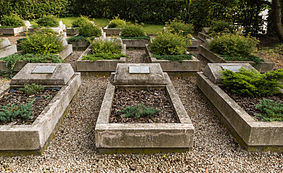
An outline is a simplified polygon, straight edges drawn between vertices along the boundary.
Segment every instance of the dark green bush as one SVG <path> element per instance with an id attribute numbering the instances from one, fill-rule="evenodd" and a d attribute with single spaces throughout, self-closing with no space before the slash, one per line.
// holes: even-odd
<path id="1" fill-rule="evenodd" d="M 22 49 L 23 53 L 38 54 L 56 54 L 60 52 L 64 49 L 62 42 L 62 38 L 57 36 L 56 34 L 48 32 L 43 33 L 39 32 L 40 33 L 35 33 L 31 35 L 27 35 L 27 39 L 22 41 L 21 41 L 20 45 Z"/>
<path id="2" fill-rule="evenodd" d="M 182 55 L 152 55 L 157 59 L 165 60 L 176 61 L 191 60 L 192 60 L 192 54 L 186 54 Z"/>
<path id="3" fill-rule="evenodd" d="M 124 27 L 121 31 L 121 36 L 125 38 L 132 37 L 142 37 L 146 36 L 146 34 L 142 27 L 143 26 L 137 25 L 136 25 L 130 24 L 132 25 L 128 25 Z"/>
<path id="4" fill-rule="evenodd" d="M 153 54 L 160 55 L 182 55 L 186 54 L 186 42 L 185 38 L 177 34 L 174 34 L 169 32 L 165 32 L 163 33 L 159 33 L 158 36 L 155 37 L 150 45 L 150 50 Z"/>
<path id="5" fill-rule="evenodd" d="M 230 92 L 239 95 L 254 97 L 258 97 L 267 96 L 273 95 L 279 93 L 279 88 L 283 88 L 279 81 L 283 79 L 283 69 L 280 69 L 262 74 L 256 71 L 250 71 L 243 68 L 242 69 L 241 67 L 240 72 L 236 73 L 229 70 L 226 70 L 222 72 L 222 81 L 224 88 L 225 88 Z"/>
<path id="6" fill-rule="evenodd" d="M 117 40 L 106 40 L 96 39 L 92 41 L 91 44 L 92 53 L 106 53 L 117 54 L 121 53 L 121 43 Z"/>
<path id="7" fill-rule="evenodd" d="M 72 23 L 72 27 L 80 27 L 88 23 L 92 23 L 91 22 L 88 18 L 84 16 L 81 16 L 73 22 Z"/>
<path id="8" fill-rule="evenodd" d="M 79 34 L 80 36 L 89 37 L 98 37 L 102 35 L 102 33 L 101 31 L 98 27 L 91 23 L 87 23 L 79 27 Z"/>
<path id="9" fill-rule="evenodd" d="M 259 117 L 264 121 L 283 121 L 283 104 L 272 100 L 266 99 L 264 99 L 260 101 L 260 103 L 255 105 L 257 110 L 258 109 L 261 113 L 262 114 L 255 114 L 255 116 Z"/>
<path id="10" fill-rule="evenodd" d="M 44 87 L 40 85 L 34 84 L 35 83 L 31 84 L 26 84 L 25 83 L 24 88 L 20 88 L 20 90 L 22 90 L 27 96 L 28 94 L 28 96 L 37 94 L 43 91 L 44 91 Z"/>
<path id="11" fill-rule="evenodd" d="M 233 25 L 233 23 L 219 20 L 215 21 L 212 21 L 212 23 L 209 30 L 209 34 L 213 36 L 214 36 L 218 33 L 231 33 L 235 34 L 236 32 L 236 26 Z"/>
<path id="12" fill-rule="evenodd" d="M 30 103 L 15 105 L 17 104 L 11 104 L 4 106 L 0 106 L 0 121 L 3 122 L 11 122 L 16 118 L 26 119 L 30 119 L 30 116 L 31 118 L 33 107 L 32 109 L 33 100 L 32 102 L 28 102 Z"/>
<path id="13" fill-rule="evenodd" d="M 93 61 L 102 60 L 111 60 L 120 59 L 122 57 L 127 57 L 126 55 L 119 53 L 120 54 L 104 53 L 95 53 L 87 55 L 86 55 L 81 59 L 84 60 L 89 60 L 93 62 Z"/>
<path id="14" fill-rule="evenodd" d="M 5 16 L 1 17 L 0 23 L 2 26 L 0 27 L 18 27 L 25 26 L 24 20 L 22 20 L 19 16 L 15 15 L 8 16 L 4 15 Z"/>
<path id="15" fill-rule="evenodd" d="M 41 18 L 37 20 L 37 24 L 41 27 L 58 27 L 59 25 L 58 19 L 56 17 L 52 16 L 48 15 L 50 16 L 46 16 Z"/>
<path id="16" fill-rule="evenodd" d="M 181 20 L 180 20 L 176 18 L 174 20 L 170 21 L 167 23 L 166 24 L 167 29 L 171 32 L 174 33 L 181 35 L 188 38 L 192 38 L 192 34 L 194 33 L 194 26 L 191 24 L 187 24 Z"/>
<path id="17" fill-rule="evenodd" d="M 256 38 L 242 36 L 238 34 L 224 34 L 222 35 L 217 37 L 212 40 L 209 44 L 209 49 L 214 52 L 221 55 L 225 56 L 236 57 L 240 57 L 249 56 L 252 52 L 256 50 L 256 47 L 259 42 Z"/>
<path id="18" fill-rule="evenodd" d="M 116 16 L 115 18 L 111 20 L 108 26 L 108 28 L 124 28 L 122 27 L 126 26 L 126 21 L 123 20 Z"/>
<path id="19" fill-rule="evenodd" d="M 144 105 L 144 104 L 140 104 L 138 105 L 130 106 L 125 108 L 121 111 L 119 112 L 122 113 L 121 117 L 126 117 L 124 118 L 130 117 L 134 117 L 138 118 L 142 117 L 151 116 L 160 112 L 161 111 L 153 108 L 150 108 Z"/>

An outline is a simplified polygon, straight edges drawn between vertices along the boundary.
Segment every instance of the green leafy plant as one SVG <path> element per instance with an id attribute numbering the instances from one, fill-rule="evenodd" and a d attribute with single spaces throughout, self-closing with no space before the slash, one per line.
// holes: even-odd
<path id="1" fill-rule="evenodd" d="M 167 30 L 173 33 L 178 34 L 185 37 L 191 39 L 192 37 L 193 32 L 194 34 L 194 26 L 191 24 L 187 24 L 181 20 L 176 18 L 175 19 L 166 23 Z"/>
<path id="2" fill-rule="evenodd" d="M 0 27 L 7 27 L 11 28 L 25 26 L 25 23 L 24 22 L 19 16 L 15 15 L 11 15 L 9 16 L 5 15 L 1 17 L 0 23 L 2 26 Z"/>
<path id="3" fill-rule="evenodd" d="M 124 28 L 122 27 L 126 26 L 126 21 L 123 20 L 118 17 L 120 16 L 115 16 L 117 17 L 113 17 L 115 18 L 111 20 L 108 26 L 108 28 Z"/>
<path id="4" fill-rule="evenodd" d="M 185 54 L 183 55 L 152 55 L 157 59 L 167 60 L 174 61 L 179 61 L 188 60 L 192 60 L 192 54 Z"/>
<path id="5" fill-rule="evenodd" d="M 56 17 L 49 15 L 50 16 L 45 16 L 37 20 L 37 24 L 41 27 L 58 27 L 59 25 L 58 19 Z"/>
<path id="6" fill-rule="evenodd" d="M 257 39 L 247 36 L 247 37 L 239 35 L 240 34 L 232 34 L 228 33 L 230 34 L 224 34 L 215 38 L 210 42 L 209 47 L 210 50 L 218 54 L 225 56 L 236 57 L 240 57 L 249 56 L 252 52 L 256 50 L 256 47 L 259 42 Z"/>
<path id="7" fill-rule="evenodd" d="M 31 118 L 33 107 L 32 109 L 33 101 L 30 102 L 25 104 L 15 105 L 17 104 L 11 104 L 3 106 L 0 106 L 0 121 L 3 122 L 11 122 L 16 118 L 18 117 L 22 119 L 30 119 L 30 116 Z"/>
<path id="8" fill-rule="evenodd" d="M 62 42 L 62 38 L 53 33 L 49 32 L 37 32 L 31 35 L 27 35 L 27 39 L 20 42 L 20 46 L 23 52 L 23 53 L 40 54 L 56 54 L 60 52 L 64 49 Z"/>
<path id="9" fill-rule="evenodd" d="M 96 39 L 92 41 L 91 44 L 92 53 L 103 53 L 120 54 L 121 52 L 121 43 L 117 40 L 106 40 Z"/>
<path id="10" fill-rule="evenodd" d="M 150 49 L 153 54 L 160 55 L 182 55 L 186 54 L 186 46 L 187 46 L 185 38 L 177 34 L 174 34 L 169 32 L 165 32 L 163 33 L 159 33 L 155 38 L 150 45 Z"/>
<path id="11" fill-rule="evenodd" d="M 101 31 L 98 27 L 91 23 L 87 23 L 79 27 L 79 34 L 80 36 L 89 37 L 98 37 L 102 35 Z"/>
<path id="12" fill-rule="evenodd" d="M 153 108 L 146 107 L 142 102 L 141 104 L 127 107 L 123 109 L 123 110 L 119 112 L 122 113 L 121 117 L 134 117 L 138 118 L 142 117 L 151 116 L 161 111 Z"/>
<path id="13" fill-rule="evenodd" d="M 217 33 L 231 33 L 235 34 L 236 32 L 236 26 L 233 25 L 233 23 L 220 20 L 216 20 L 218 21 L 212 21 L 212 25 L 210 27 L 209 31 L 209 35 L 211 35 L 213 37 L 217 35 Z"/>
<path id="14" fill-rule="evenodd" d="M 22 91 L 27 95 L 34 95 L 39 93 L 43 91 L 44 91 L 44 87 L 40 85 L 38 85 L 34 83 L 32 84 L 26 84 L 25 83 L 24 88 L 20 88 L 21 92 Z"/>
<path id="15" fill-rule="evenodd" d="M 262 74 L 254 70 L 250 71 L 244 68 L 240 68 L 240 72 L 233 72 L 229 70 L 226 70 L 222 71 L 222 83 L 224 87 L 225 88 L 232 93 L 239 95 L 254 97 L 258 97 L 267 96 L 273 95 L 279 93 L 279 88 L 283 88 L 283 85 L 280 84 L 280 80 L 282 80 L 283 76 L 283 69 L 280 69 Z"/>
<path id="16" fill-rule="evenodd" d="M 89 60 L 93 62 L 99 60 L 107 60 L 120 59 L 122 57 L 127 57 L 126 55 L 119 53 L 120 54 L 104 53 L 93 53 L 95 54 L 91 54 L 83 56 L 82 60 Z"/>
<path id="17" fill-rule="evenodd" d="M 73 22 L 72 23 L 72 27 L 80 27 L 88 23 L 92 23 L 91 22 L 88 18 L 84 16 L 81 16 Z"/>
<path id="18" fill-rule="evenodd" d="M 142 37 L 146 36 L 146 34 L 142 27 L 143 26 L 137 25 L 136 25 L 130 24 L 132 25 L 128 25 L 124 27 L 121 31 L 121 37 L 125 38 L 134 37 Z"/>
<path id="19" fill-rule="evenodd" d="M 283 104 L 272 100 L 266 99 L 262 99 L 264 100 L 260 100 L 260 103 L 255 105 L 256 109 L 257 109 L 262 113 L 260 114 L 255 114 L 255 116 L 259 117 L 264 121 L 271 121 L 269 122 L 276 121 L 283 121 Z"/>

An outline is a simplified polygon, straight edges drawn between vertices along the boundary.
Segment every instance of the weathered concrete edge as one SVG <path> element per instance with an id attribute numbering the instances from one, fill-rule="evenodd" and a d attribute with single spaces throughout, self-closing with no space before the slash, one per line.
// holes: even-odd
<path id="1" fill-rule="evenodd" d="M 14 136 L 14 141 L 19 141 L 16 143 L 12 143 L 8 146 L 11 148 L 0 148 L 0 150 L 8 151 L 37 151 L 42 149 L 47 141 L 49 137 L 52 133 L 58 122 L 64 113 L 69 104 L 81 85 L 81 78 L 80 73 L 76 73 L 73 77 L 68 83 L 68 84 L 61 89 L 52 100 L 48 105 L 42 112 L 32 125 L 18 125 L 10 126 L 6 125 L 0 126 L 0 133 L 11 133 L 10 138 Z M 32 143 L 32 145 L 28 147 L 13 147 L 13 144 L 22 143 L 25 141 L 28 141 L 28 143 Z M 33 140 L 27 139 L 23 136 L 21 134 L 25 135 L 25 133 L 34 139 Z"/>
<path id="2" fill-rule="evenodd" d="M 103 30 L 106 34 L 106 35 L 119 36 L 121 32 L 121 28 L 108 28 L 109 25 L 108 25 L 104 27 Z"/>
<path id="3" fill-rule="evenodd" d="M 154 57 L 153 56 L 149 49 L 149 45 L 147 43 L 146 45 L 146 52 L 149 57 L 150 62 L 153 63 L 160 63 L 161 66 L 163 71 L 168 72 L 196 72 L 200 71 L 201 65 L 200 66 L 200 61 L 194 56 L 192 56 L 192 60 L 184 60 L 180 62 L 177 61 L 175 62 L 167 60 L 158 60 Z"/>
<path id="4" fill-rule="evenodd" d="M 1 58 L 14 54 L 17 52 L 17 47 L 14 43 L 14 45 L 10 45 L 2 49 L 0 49 L 0 61 L 1 59 Z"/>
<path id="5" fill-rule="evenodd" d="M 254 65 L 254 62 L 252 61 L 226 61 L 221 57 L 208 49 L 202 45 L 199 46 L 199 51 L 200 55 L 201 55 L 209 61 L 213 63 L 251 63 L 249 64 Z M 275 65 L 275 63 L 267 60 L 264 60 L 264 62 L 260 62 L 262 63 L 256 65 L 255 67 L 258 71 L 262 72 L 266 72 L 272 70 Z"/>
<path id="6" fill-rule="evenodd" d="M 283 123 L 279 122 L 257 122 L 247 113 L 231 98 L 220 88 L 216 85 L 211 82 L 208 78 L 204 76 L 202 72 L 198 72 L 197 77 L 197 84 L 198 86 L 223 117 L 228 124 L 232 127 L 247 147 L 268 147 L 272 146 L 277 147 L 283 147 L 282 132 L 280 135 L 280 131 L 283 131 Z"/>

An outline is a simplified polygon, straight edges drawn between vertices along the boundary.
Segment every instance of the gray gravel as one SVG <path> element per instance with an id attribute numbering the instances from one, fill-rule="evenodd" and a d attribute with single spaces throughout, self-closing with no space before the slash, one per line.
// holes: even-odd
<path id="1" fill-rule="evenodd" d="M 127 53 L 126 53 L 129 58 L 127 60 L 128 63 L 144 63 L 148 62 L 148 58 L 146 57 L 148 57 L 144 49 L 127 49 Z"/>
<path id="2" fill-rule="evenodd" d="M 140 172 L 283 172 L 283 154 L 273 153 L 268 152 L 264 153 L 252 152 L 247 152 L 241 149 L 223 125 L 218 120 L 209 106 L 204 99 L 202 93 L 197 89 L 195 76 L 182 73 L 169 75 L 186 109 L 192 120 L 196 130 L 194 139 L 195 143 L 192 151 L 180 153 L 155 154 L 149 155 L 136 154 L 128 155 L 124 154 L 102 155 L 97 153 L 94 144 L 95 139 L 93 134 L 94 128 L 109 77 L 109 74 L 103 73 L 99 73 L 92 76 L 83 76 L 82 80 L 83 82 L 78 94 L 71 103 L 69 112 L 66 116 L 47 149 L 42 156 L 28 156 L 6 157 L 0 157 L 0 171 L 10 170 L 16 172 L 116 172 L 129 172 L 133 171 Z"/>

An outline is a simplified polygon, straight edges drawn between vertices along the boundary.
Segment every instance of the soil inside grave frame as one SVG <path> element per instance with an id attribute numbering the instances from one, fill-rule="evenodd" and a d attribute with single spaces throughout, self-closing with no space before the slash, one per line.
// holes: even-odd
<path id="1" fill-rule="evenodd" d="M 34 101 L 32 107 L 32 115 L 30 119 L 22 119 L 18 117 L 13 120 L 15 121 L 9 122 L 0 122 L 0 125 L 31 125 L 41 113 L 54 97 L 61 89 L 61 87 L 54 87 L 52 88 L 44 88 L 44 91 L 41 92 L 37 94 L 29 96 L 24 93 L 20 88 L 11 88 L 5 91 L 1 94 L 0 95 L 0 106 L 4 106 L 12 104 L 18 105 L 21 104 L 26 104 L 32 101 Z"/>
<path id="2" fill-rule="evenodd" d="M 165 87 L 154 87 L 150 88 L 134 87 L 116 87 L 113 99 L 110 117 L 109 120 L 110 123 L 180 123 L 180 120 L 179 120 L 175 110 L 168 93 L 167 92 Z M 151 116 L 142 117 L 138 118 L 134 117 L 121 117 L 122 113 L 120 111 L 127 107 L 141 104 L 142 102 L 146 107 L 155 108 L 161 111 Z"/>

